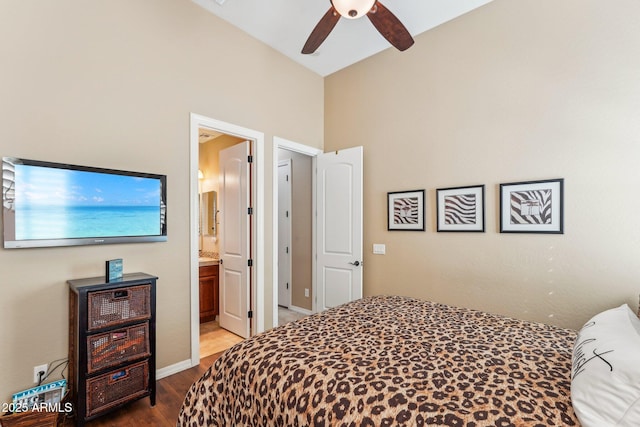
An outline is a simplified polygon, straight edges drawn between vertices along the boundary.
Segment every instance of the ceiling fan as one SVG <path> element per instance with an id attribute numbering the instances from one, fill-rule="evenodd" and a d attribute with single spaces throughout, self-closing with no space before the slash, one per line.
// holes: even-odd
<path id="1" fill-rule="evenodd" d="M 302 54 L 311 54 L 322 44 L 337 23 L 341 16 L 350 19 L 356 19 L 366 15 L 374 26 L 387 41 L 399 50 L 403 51 L 409 48 L 414 42 L 413 38 L 405 27 L 398 18 L 377 0 L 330 0 L 331 4 L 331 8 L 320 20 L 311 33 L 302 50 Z"/>

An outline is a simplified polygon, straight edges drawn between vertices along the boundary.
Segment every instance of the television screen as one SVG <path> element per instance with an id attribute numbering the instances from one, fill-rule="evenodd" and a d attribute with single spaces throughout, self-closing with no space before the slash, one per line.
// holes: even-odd
<path id="1" fill-rule="evenodd" d="M 167 241 L 166 214 L 166 175 L 161 175 L 46 162 L 8 157 L 2 157 L 3 238 L 5 248 L 82 245 L 116 243 L 162 241 Z"/>

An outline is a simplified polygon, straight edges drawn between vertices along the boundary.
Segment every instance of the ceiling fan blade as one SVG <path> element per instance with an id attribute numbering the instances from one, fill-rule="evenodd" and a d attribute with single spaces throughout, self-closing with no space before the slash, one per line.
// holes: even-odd
<path id="1" fill-rule="evenodd" d="M 302 50 L 302 54 L 310 54 L 316 51 L 316 50 L 324 41 L 335 26 L 340 18 L 340 15 L 332 6 L 327 13 L 323 16 L 309 36 Z"/>
<path id="2" fill-rule="evenodd" d="M 411 35 L 406 28 L 395 15 L 379 2 L 378 1 L 367 15 L 369 19 L 375 27 L 385 39 L 400 51 L 404 51 L 414 44 L 414 41 Z"/>

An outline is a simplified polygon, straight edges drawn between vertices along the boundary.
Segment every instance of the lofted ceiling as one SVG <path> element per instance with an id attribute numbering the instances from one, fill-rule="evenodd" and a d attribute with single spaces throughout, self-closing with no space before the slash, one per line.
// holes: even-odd
<path id="1" fill-rule="evenodd" d="M 191 0 L 195 3 L 320 75 L 326 76 L 388 48 L 393 48 L 377 31 L 366 17 L 354 20 L 342 18 L 321 46 L 312 55 L 304 55 L 300 53 L 303 46 L 309 35 L 318 22 L 331 6 L 330 0 Z M 404 25 L 413 37 L 432 28 L 488 3 L 493 0 L 382 0 L 382 4 L 388 8 Z"/>

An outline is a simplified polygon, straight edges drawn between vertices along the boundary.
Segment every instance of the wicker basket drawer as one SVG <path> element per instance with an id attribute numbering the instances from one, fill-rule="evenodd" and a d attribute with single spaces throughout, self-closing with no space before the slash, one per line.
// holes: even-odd
<path id="1" fill-rule="evenodd" d="M 150 297 L 151 284 L 94 292 L 88 292 L 88 330 L 92 330 L 117 325 L 127 322 L 151 318 Z"/>
<path id="2" fill-rule="evenodd" d="M 117 406 L 128 401 L 136 399 L 149 391 L 149 372 L 148 361 L 145 361 L 117 370 L 87 380 L 87 391 L 86 404 L 87 402 L 86 416 L 89 417 Z"/>
<path id="3" fill-rule="evenodd" d="M 149 326 L 147 321 L 145 323 L 129 327 L 116 330 L 106 333 L 90 336 L 87 341 L 87 369 L 88 373 L 92 373 L 102 369 L 106 368 L 145 357 L 150 356 L 149 335 Z"/>

